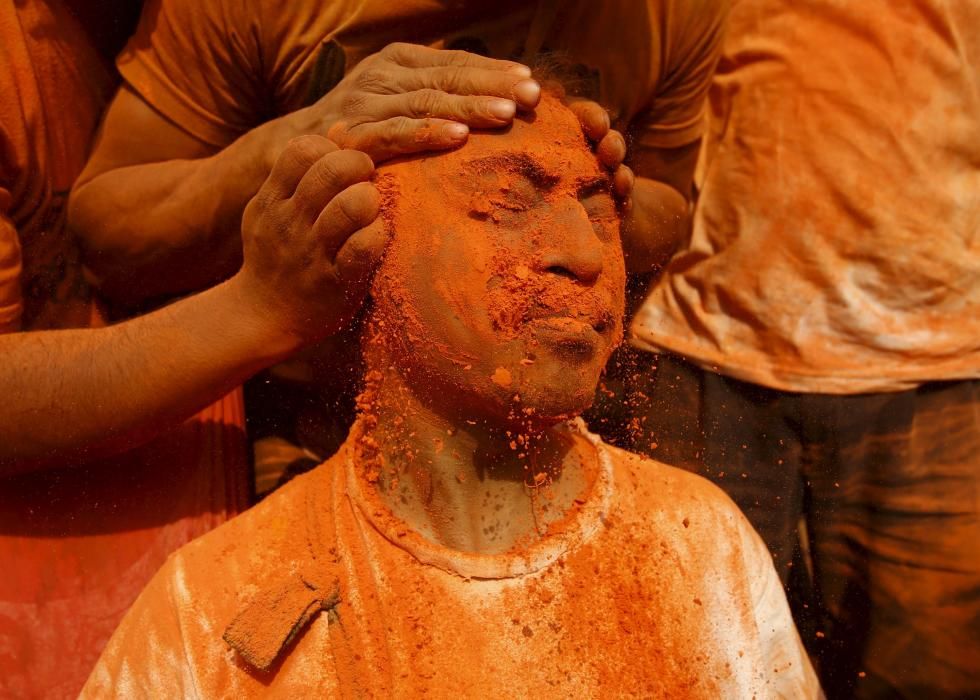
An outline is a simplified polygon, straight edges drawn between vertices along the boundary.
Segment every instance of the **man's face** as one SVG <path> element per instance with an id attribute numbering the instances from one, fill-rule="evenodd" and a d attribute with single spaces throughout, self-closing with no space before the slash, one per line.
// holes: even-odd
<path id="1" fill-rule="evenodd" d="M 465 147 L 451 153 L 399 162 L 381 169 L 383 182 L 391 188 L 392 202 L 386 213 L 395 236 L 374 285 L 375 321 L 388 353 L 409 385 L 466 414 L 549 422 L 581 411 L 590 404 L 601 371 L 622 334 L 625 279 L 617 209 L 609 191 L 609 180 L 587 145 L 575 116 L 556 99 L 545 95 L 533 118 L 517 121 L 507 134 L 473 134 Z"/>

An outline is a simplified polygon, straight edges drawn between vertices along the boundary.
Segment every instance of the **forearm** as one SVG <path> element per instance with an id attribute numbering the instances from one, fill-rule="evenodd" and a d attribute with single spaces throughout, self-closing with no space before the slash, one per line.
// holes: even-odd
<path id="1" fill-rule="evenodd" d="M 637 176 L 632 195 L 632 207 L 623 225 L 623 243 L 625 259 L 628 272 L 635 275 L 648 275 L 663 267 L 680 246 L 684 244 L 689 234 L 690 219 L 688 202 L 673 186 L 651 179 Z"/>
<path id="2" fill-rule="evenodd" d="M 260 316 L 241 313 L 251 303 L 235 279 L 137 319 L 106 328 L 10 334 L 0 337 L 0 464 L 0 476 L 64 465 L 67 459 L 82 460 L 134 446 L 186 418 L 234 388 L 253 373 L 285 357 L 298 345 L 294 339 L 279 336 Z"/>
<path id="3" fill-rule="evenodd" d="M 218 153 L 195 159 L 169 160 L 109 169 L 89 178 L 84 173 L 71 196 L 68 224 L 86 248 L 86 262 L 99 279 L 101 290 L 109 299 L 124 304 L 136 304 L 148 298 L 189 292 L 208 286 L 233 274 L 241 262 L 240 230 L 242 210 L 267 177 L 278 143 L 284 140 L 282 124 L 277 119 L 249 132 Z"/>

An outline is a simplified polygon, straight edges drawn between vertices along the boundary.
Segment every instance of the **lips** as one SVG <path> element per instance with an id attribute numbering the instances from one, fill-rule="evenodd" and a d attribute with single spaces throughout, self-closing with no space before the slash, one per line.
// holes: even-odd
<path id="1" fill-rule="evenodd" d="M 529 325 L 535 337 L 541 342 L 551 347 L 565 355 L 581 357 L 591 357 L 603 343 L 603 333 L 608 325 L 601 322 L 595 324 L 579 319 L 566 316 L 551 316 L 532 320 Z"/>
<path id="2" fill-rule="evenodd" d="M 593 304 L 580 304 L 575 312 L 570 309 L 559 310 L 549 309 L 539 309 L 530 313 L 529 324 L 552 328 L 557 331 L 566 330 L 573 333 L 577 332 L 586 327 L 601 335 L 611 331 L 613 326 L 613 319 L 611 314 L 597 303 Z M 594 313 L 582 312 L 582 306 L 601 307 Z"/>

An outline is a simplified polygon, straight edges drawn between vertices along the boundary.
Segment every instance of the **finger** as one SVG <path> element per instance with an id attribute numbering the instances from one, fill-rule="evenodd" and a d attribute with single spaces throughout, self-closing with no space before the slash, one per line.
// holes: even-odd
<path id="1" fill-rule="evenodd" d="M 327 154 L 337 150 L 337 146 L 328 139 L 318 135 L 304 135 L 290 140 L 279 155 L 262 189 L 270 196 L 280 199 L 286 199 L 292 196 L 301 180 L 314 164 Z"/>
<path id="2" fill-rule="evenodd" d="M 349 130 L 343 137 L 345 145 L 365 152 L 377 163 L 397 156 L 429 151 L 447 150 L 465 143 L 469 131 L 466 125 L 455 122 L 432 118 L 422 119 L 413 119 L 406 117 L 396 117 L 382 121 L 359 125 Z"/>
<path id="3" fill-rule="evenodd" d="M 345 287 L 345 293 L 354 300 L 365 292 L 383 256 L 391 235 L 383 220 L 378 220 L 351 235 L 337 254 L 335 265 L 338 277 Z"/>
<path id="4" fill-rule="evenodd" d="M 480 97 L 456 95 L 433 89 L 424 89 L 395 95 L 376 97 L 372 102 L 372 113 L 383 119 L 400 116 L 415 118 L 424 118 L 431 117 L 461 122 L 475 128 L 491 128 L 506 125 L 512 121 L 516 113 L 516 104 L 513 100 L 491 97 Z"/>
<path id="5" fill-rule="evenodd" d="M 602 164 L 611 169 L 615 169 L 622 163 L 625 158 L 626 152 L 626 145 L 625 140 L 621 134 L 617 131 L 611 130 L 599 142 L 596 148 L 596 156 Z"/>
<path id="6" fill-rule="evenodd" d="M 608 113 L 595 101 L 579 99 L 571 101 L 568 106 L 577 117 L 588 139 L 596 144 L 610 131 L 610 121 Z"/>
<path id="7" fill-rule="evenodd" d="M 401 71 L 391 78 L 401 89 L 401 93 L 425 89 L 433 89 L 457 95 L 482 96 L 498 97 L 513 100 L 521 109 L 533 109 L 540 101 L 541 87 L 537 81 L 498 71 L 452 66 L 443 66 Z"/>
<path id="8" fill-rule="evenodd" d="M 615 171 L 613 175 L 613 192 L 618 198 L 625 199 L 630 197 L 635 185 L 635 176 L 632 170 L 626 165 L 620 165 Z"/>
<path id="9" fill-rule="evenodd" d="M 382 52 L 385 57 L 402 66 L 413 68 L 445 66 L 458 66 L 508 72 L 524 77 L 530 77 L 531 72 L 530 68 L 522 64 L 510 61 L 489 58 L 465 51 L 455 50 L 441 50 L 419 45 L 403 43 L 395 43 L 387 46 Z"/>
<path id="10" fill-rule="evenodd" d="M 371 182 L 360 182 L 349 187 L 331 199 L 313 224 L 312 231 L 317 240 L 321 241 L 328 256 L 332 261 L 351 235 L 375 221 L 380 211 L 380 194 Z"/>
<path id="11" fill-rule="evenodd" d="M 335 151 L 324 156 L 311 166 L 298 184 L 291 200 L 296 207 L 306 212 L 310 220 L 315 219 L 333 198 L 353 184 L 368 180 L 374 172 L 374 164 L 368 155 L 360 151 L 347 149 Z"/>

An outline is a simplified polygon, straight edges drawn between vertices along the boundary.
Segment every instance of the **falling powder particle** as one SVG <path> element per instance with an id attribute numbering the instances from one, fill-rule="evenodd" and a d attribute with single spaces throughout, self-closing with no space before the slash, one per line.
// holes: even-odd
<path id="1" fill-rule="evenodd" d="M 496 384 L 503 387 L 508 387 L 512 384 L 512 379 L 510 371 L 503 367 L 498 367 L 490 378 Z"/>

